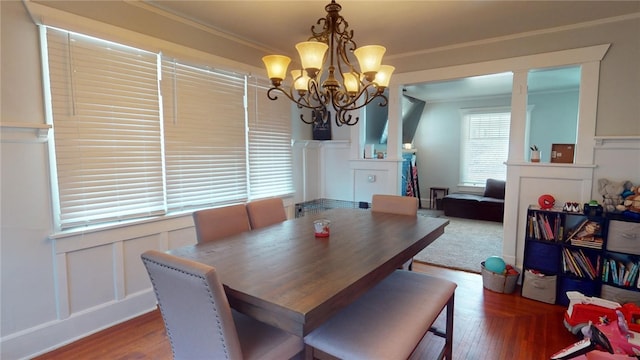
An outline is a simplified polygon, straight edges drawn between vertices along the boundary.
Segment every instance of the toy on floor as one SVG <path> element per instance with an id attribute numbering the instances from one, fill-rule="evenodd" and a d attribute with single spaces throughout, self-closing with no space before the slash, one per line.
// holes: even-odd
<path id="1" fill-rule="evenodd" d="M 629 303 L 622 305 L 616 302 L 596 297 L 588 297 L 577 291 L 568 291 L 566 293 L 569 300 L 569 305 L 567 310 L 564 314 L 564 325 L 572 334 L 579 335 L 582 327 L 587 326 L 590 322 L 594 323 L 598 323 L 600 319 L 606 317 L 614 320 L 617 316 L 616 311 L 618 310 L 622 312 L 626 320 L 631 331 L 640 333 L 640 307 L 633 303 Z"/>
<path id="2" fill-rule="evenodd" d="M 623 349 L 618 346 L 621 343 L 629 344 L 628 339 L 623 335 L 617 322 L 609 323 L 605 325 L 590 325 L 582 328 L 584 339 L 573 344 L 552 355 L 550 360 L 566 360 L 570 359 L 581 360 L 627 360 L 633 358 L 637 359 L 640 354 L 640 348 L 636 347 L 629 349 Z M 616 339 L 613 343 L 609 339 Z"/>
<path id="3" fill-rule="evenodd" d="M 551 360 L 570 359 L 619 359 L 640 358 L 640 307 L 632 303 L 621 305 L 615 302 L 595 297 L 587 297 L 576 291 L 567 292 L 570 303 L 564 317 L 564 323 L 568 330 L 577 335 L 581 335 L 585 338 L 553 355 Z"/>

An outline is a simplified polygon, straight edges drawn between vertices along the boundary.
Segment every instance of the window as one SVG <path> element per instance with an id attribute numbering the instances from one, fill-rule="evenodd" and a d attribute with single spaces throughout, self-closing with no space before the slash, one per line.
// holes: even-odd
<path id="1" fill-rule="evenodd" d="M 149 52 L 57 29 L 43 27 L 43 61 L 45 65 L 45 87 L 50 103 L 48 111 L 54 131 L 51 143 L 53 197 L 57 228 L 61 230 L 83 225 L 97 224 L 241 202 L 262 197 L 293 194 L 290 116 L 290 107 L 282 102 L 271 102 L 266 98 L 265 89 L 247 75 L 227 72 L 203 66 L 193 66 Z"/>
<path id="2" fill-rule="evenodd" d="M 462 184 L 472 186 L 483 186 L 488 178 L 506 180 L 506 167 L 503 163 L 507 161 L 508 153 L 510 122 L 510 111 L 506 108 L 500 109 L 466 109 L 462 111 L 461 158 L 461 168 L 460 175 Z"/>
<path id="3" fill-rule="evenodd" d="M 98 222 L 105 222 L 164 213 L 160 114 L 158 105 L 157 58 L 155 54 L 51 28 L 47 30 L 48 58 L 51 99 L 51 109 L 53 113 L 55 166 L 54 173 L 54 197 L 57 193 L 58 222 L 63 228 Z"/>
<path id="4" fill-rule="evenodd" d="M 182 210 L 221 204 L 241 202 L 247 200 L 246 142 L 244 98 L 245 78 L 236 74 L 230 74 L 184 65 L 172 59 L 164 59 L 162 69 L 162 87 L 164 118 L 167 201 L 168 210 Z"/>
<path id="5" fill-rule="evenodd" d="M 248 97 L 250 106 L 248 115 L 249 123 L 249 138 L 250 198 L 261 198 L 279 194 L 291 192 L 292 184 L 291 170 L 293 165 L 291 149 L 291 121 L 289 117 L 291 103 L 283 97 L 276 101 L 269 100 L 266 93 L 270 85 L 266 81 L 262 82 L 253 78 L 249 85 Z"/>

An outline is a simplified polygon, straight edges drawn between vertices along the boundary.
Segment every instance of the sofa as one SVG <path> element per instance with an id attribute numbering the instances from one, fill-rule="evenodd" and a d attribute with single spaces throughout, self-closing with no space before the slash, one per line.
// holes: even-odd
<path id="1" fill-rule="evenodd" d="M 486 179 L 484 194 L 457 193 L 448 194 L 442 199 L 444 214 L 446 216 L 482 220 L 502 222 L 504 213 L 505 181 L 493 179 Z"/>

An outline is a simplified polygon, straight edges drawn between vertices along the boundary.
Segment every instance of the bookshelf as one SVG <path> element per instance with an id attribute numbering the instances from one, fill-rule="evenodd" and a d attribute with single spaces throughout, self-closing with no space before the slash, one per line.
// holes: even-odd
<path id="1" fill-rule="evenodd" d="M 640 225 L 640 221 L 609 214 L 602 216 L 589 216 L 582 213 L 566 212 L 559 209 L 541 209 L 535 206 L 530 206 L 527 213 L 524 262 L 523 296 L 552 303 L 568 306 L 567 291 L 579 291 L 587 296 L 598 296 L 622 303 L 631 301 L 640 304 Z"/>
<path id="2" fill-rule="evenodd" d="M 640 304 L 640 225 L 640 221 L 613 215 L 608 217 L 608 232 L 606 248 L 603 254 L 603 266 L 601 276 L 602 285 L 601 296 L 621 303 L 626 302 L 633 302 Z"/>

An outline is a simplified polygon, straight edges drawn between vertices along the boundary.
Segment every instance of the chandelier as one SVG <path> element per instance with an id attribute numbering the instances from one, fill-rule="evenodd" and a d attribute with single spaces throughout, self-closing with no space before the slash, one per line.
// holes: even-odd
<path id="1" fill-rule="evenodd" d="M 357 48 L 347 22 L 339 13 L 342 7 L 333 0 L 325 8 L 327 14 L 325 18 L 318 19 L 316 24 L 311 26 L 311 37 L 306 41 L 298 43 L 296 47 L 300 56 L 302 69 L 291 70 L 292 82 L 288 90 L 282 86 L 291 58 L 281 55 L 269 55 L 262 58 L 272 85 L 266 94 L 270 100 L 278 99 L 277 93 L 282 93 L 300 108 L 312 109 L 311 119 L 305 119 L 304 114 L 300 115 L 301 120 L 308 124 L 330 121 L 330 107 L 335 114 L 335 122 L 337 126 L 357 124 L 359 117 L 351 115 L 351 111 L 362 108 L 378 97 L 380 106 L 387 106 L 388 100 L 383 92 L 388 86 L 394 66 L 380 65 L 386 48 L 378 45 L 370 45 Z M 359 72 L 353 64 L 354 55 L 359 65 Z M 327 69 L 322 68 L 328 59 Z"/>

